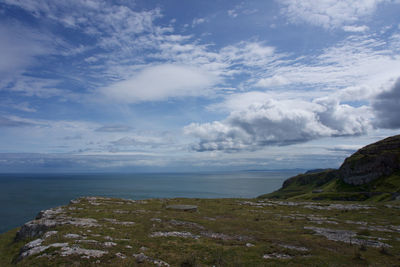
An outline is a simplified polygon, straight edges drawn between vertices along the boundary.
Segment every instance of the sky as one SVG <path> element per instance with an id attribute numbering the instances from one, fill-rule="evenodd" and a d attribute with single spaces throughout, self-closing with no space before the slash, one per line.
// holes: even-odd
<path id="1" fill-rule="evenodd" d="M 110 1 L 92 0 L 0 0 L 0 172 L 83 172 L 204 171 L 337 168 L 346 157 L 365 145 L 400 132 L 400 0 L 261 0 L 247 1 L 219 0 L 187 1 L 165 0 Z"/>

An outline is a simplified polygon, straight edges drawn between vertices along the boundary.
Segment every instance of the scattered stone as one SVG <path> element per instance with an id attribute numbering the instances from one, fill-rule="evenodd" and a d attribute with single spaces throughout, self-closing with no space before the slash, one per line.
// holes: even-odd
<path id="1" fill-rule="evenodd" d="M 108 251 L 99 250 L 91 249 L 85 249 L 78 247 L 80 246 L 67 247 L 69 246 L 65 246 L 61 248 L 62 252 L 61 251 L 61 256 L 79 255 L 83 255 L 82 258 L 89 258 L 94 257 L 96 258 L 101 257 L 106 254 L 108 254 Z"/>
<path id="2" fill-rule="evenodd" d="M 160 222 L 163 221 L 159 218 L 151 218 L 150 221 L 155 222 Z"/>
<path id="3" fill-rule="evenodd" d="M 113 213 L 120 214 L 128 214 L 129 212 L 130 211 L 122 210 L 114 210 Z"/>
<path id="4" fill-rule="evenodd" d="M 112 237 L 108 236 L 104 236 L 105 241 L 106 240 L 110 240 L 110 241 L 114 240 Z"/>
<path id="5" fill-rule="evenodd" d="M 104 245 L 106 247 L 112 247 L 118 245 L 114 242 L 104 242 L 103 246 Z"/>
<path id="6" fill-rule="evenodd" d="M 329 219 L 325 217 L 322 217 L 314 215 L 309 215 L 311 216 L 307 216 L 306 219 L 312 222 L 319 224 L 327 223 L 330 224 L 337 224 L 339 223 L 333 220 L 334 219 Z"/>
<path id="7" fill-rule="evenodd" d="M 298 246 L 289 245 L 285 244 L 281 244 L 278 246 L 282 246 L 281 247 L 289 249 L 298 251 L 305 252 L 309 251 L 309 249 L 304 247 Z"/>
<path id="8" fill-rule="evenodd" d="M 43 236 L 43 239 L 46 239 L 58 233 L 58 231 L 50 231 L 46 232 Z"/>
<path id="9" fill-rule="evenodd" d="M 254 247 L 255 245 L 251 243 L 246 243 L 246 247 Z"/>
<path id="10" fill-rule="evenodd" d="M 263 259 L 290 259 L 293 257 L 291 256 L 286 254 L 278 253 L 270 253 L 272 254 L 267 254 L 263 255 Z"/>
<path id="11" fill-rule="evenodd" d="M 176 226 L 184 226 L 192 228 L 203 229 L 201 230 L 205 229 L 202 225 L 192 222 L 181 221 L 175 220 L 170 220 L 169 223 Z"/>
<path id="12" fill-rule="evenodd" d="M 365 225 L 369 224 L 367 222 L 359 221 L 345 220 L 344 222 L 348 224 L 364 225 Z"/>
<path id="13" fill-rule="evenodd" d="M 397 225 L 390 225 L 389 227 L 396 232 L 400 233 L 400 225 L 395 226 Z"/>
<path id="14" fill-rule="evenodd" d="M 365 239 L 360 239 L 356 238 L 356 233 L 352 231 L 348 230 L 341 230 L 324 228 L 312 227 L 307 227 L 307 226 L 303 228 L 305 229 L 309 229 L 314 231 L 316 235 L 320 235 L 325 237 L 329 240 L 336 241 L 338 241 L 351 244 L 362 245 L 373 247 L 391 247 L 390 245 L 375 240 Z"/>
<path id="15" fill-rule="evenodd" d="M 202 236 L 214 239 L 226 240 L 230 240 L 245 241 L 252 240 L 252 238 L 247 236 L 235 235 L 236 236 L 227 235 L 222 233 L 206 232 L 200 232 L 201 236 Z"/>
<path id="16" fill-rule="evenodd" d="M 142 251 L 147 251 L 148 249 L 148 248 L 143 246 L 139 249 Z"/>
<path id="17" fill-rule="evenodd" d="M 67 238 L 76 239 L 81 238 L 81 236 L 77 234 L 75 234 L 67 233 L 69 234 L 65 234 L 64 237 Z"/>
<path id="18" fill-rule="evenodd" d="M 274 206 L 274 204 L 270 203 L 266 203 L 261 201 L 257 202 L 247 201 L 243 201 L 238 203 L 241 205 L 247 205 L 259 207 L 268 206 Z"/>
<path id="19" fill-rule="evenodd" d="M 140 263 L 141 263 L 145 262 L 148 258 L 145 254 L 141 253 L 139 254 L 133 254 L 133 257 L 135 257 L 137 262 Z"/>
<path id="20" fill-rule="evenodd" d="M 104 218 L 104 220 L 114 224 L 122 225 L 127 226 L 136 224 L 134 223 L 136 222 L 126 221 L 119 221 L 115 219 L 109 218 Z"/>
<path id="21" fill-rule="evenodd" d="M 165 208 L 168 210 L 172 210 L 189 211 L 196 211 L 198 210 L 198 206 L 194 205 L 185 205 L 177 204 L 175 205 L 169 205 Z"/>
<path id="22" fill-rule="evenodd" d="M 278 205 L 285 206 L 304 206 L 304 208 L 323 210 L 331 210 L 335 209 L 340 210 L 355 210 L 368 209 L 372 209 L 373 207 L 365 205 L 359 204 L 326 204 L 315 202 L 303 202 L 281 201 L 261 201 L 255 202 L 247 201 L 244 201 L 239 203 L 243 205 L 258 206 L 260 207 L 265 206 L 274 206 Z"/>
<path id="23" fill-rule="evenodd" d="M 150 235 L 150 237 L 176 237 L 187 238 L 191 238 L 198 239 L 200 236 L 192 234 L 193 233 L 187 232 L 183 232 L 173 231 L 171 232 L 155 232 Z"/>
<path id="24" fill-rule="evenodd" d="M 299 202 L 283 201 L 269 201 L 269 203 L 273 204 L 272 206 L 278 205 L 287 206 L 297 206 L 309 204 L 315 204 L 312 202 Z"/>
<path id="25" fill-rule="evenodd" d="M 385 207 L 390 208 L 396 209 L 400 209 L 400 206 L 396 205 L 392 205 L 388 204 L 386 205 L 385 206 Z"/>
<path id="26" fill-rule="evenodd" d="M 56 216 L 64 212 L 63 208 L 59 207 L 55 208 L 46 210 L 43 210 L 39 212 L 35 219 L 37 220 L 42 219 L 51 218 Z"/>
<path id="27" fill-rule="evenodd" d="M 128 245 L 126 245 L 125 248 L 130 249 L 132 249 L 132 246 Z"/>
<path id="28" fill-rule="evenodd" d="M 69 224 L 80 227 L 96 227 L 100 226 L 97 222 L 97 220 L 96 219 L 88 218 L 68 218 L 67 221 L 62 221 L 61 224 Z"/>
<path id="29" fill-rule="evenodd" d="M 355 210 L 368 209 L 372 209 L 373 207 L 365 205 L 357 204 L 334 204 L 322 205 L 318 203 L 313 203 L 311 204 L 305 205 L 304 208 L 314 209 L 323 210 L 334 210 L 332 209 L 341 210 Z"/>
<path id="30" fill-rule="evenodd" d="M 82 201 L 81 200 L 79 197 L 78 199 L 74 199 L 69 201 L 69 204 L 78 204 Z"/>
<path id="31" fill-rule="evenodd" d="M 125 259 L 126 257 L 127 256 L 123 254 L 119 252 L 115 254 L 118 258 Z"/>
<path id="32" fill-rule="evenodd" d="M 141 263 L 148 262 L 155 264 L 157 266 L 164 266 L 168 267 L 171 266 L 167 263 L 161 260 L 155 259 L 145 255 L 146 254 L 140 253 L 138 254 L 133 254 L 133 257 L 136 258 L 137 263 Z"/>
<path id="33" fill-rule="evenodd" d="M 374 226 L 368 225 L 370 226 L 363 226 L 359 227 L 359 229 L 363 229 L 372 231 L 389 232 L 396 232 L 400 233 L 400 226 L 395 226 L 391 225 L 385 226 Z"/>

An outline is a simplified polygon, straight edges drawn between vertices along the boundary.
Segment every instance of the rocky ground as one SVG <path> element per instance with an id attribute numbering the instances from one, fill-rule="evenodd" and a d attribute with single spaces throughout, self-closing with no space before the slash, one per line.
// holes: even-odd
<path id="1" fill-rule="evenodd" d="M 400 203 L 396 201 L 388 203 L 322 202 L 298 202 L 263 200 L 225 199 L 155 199 L 138 201 L 97 197 L 86 197 L 73 200 L 69 205 L 40 212 L 37 217 L 20 228 L 0 235 L 0 266 L 180 266 L 254 266 L 283 265 L 313 266 L 328 265 L 355 265 L 394 266 L 400 263 Z"/>

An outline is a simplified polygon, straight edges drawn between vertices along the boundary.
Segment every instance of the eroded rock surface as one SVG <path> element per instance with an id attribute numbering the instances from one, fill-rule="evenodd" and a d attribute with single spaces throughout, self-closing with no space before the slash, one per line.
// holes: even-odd
<path id="1" fill-rule="evenodd" d="M 343 242 L 351 244 L 363 245 L 373 247 L 391 247 L 391 246 L 385 243 L 374 240 L 368 239 L 363 239 L 357 238 L 356 232 L 348 230 L 342 230 L 325 228 L 315 227 L 305 226 L 304 229 L 308 229 L 314 231 L 316 235 L 320 235 L 325 237 L 330 240 Z"/>
<path id="2" fill-rule="evenodd" d="M 364 147 L 345 160 L 337 173 L 345 183 L 356 185 L 360 185 L 368 183 L 381 177 L 390 175 L 396 171 L 400 171 L 400 135 L 396 135 Z"/>
<path id="3" fill-rule="evenodd" d="M 89 258 L 94 257 L 96 258 L 101 257 L 106 254 L 108 254 L 108 252 L 107 251 L 92 249 L 87 249 L 81 248 L 78 246 L 68 247 L 70 246 L 65 246 L 61 248 L 61 252 L 60 255 L 66 257 L 64 256 L 79 255 L 83 257 L 81 258 Z"/>
<path id="4" fill-rule="evenodd" d="M 36 218 L 37 219 L 25 223 L 17 233 L 15 239 L 16 241 L 23 240 L 30 238 L 40 237 L 41 236 L 50 229 L 58 226 L 68 224 L 80 227 L 100 227 L 96 219 L 88 218 L 76 218 L 67 216 L 62 207 L 57 208 L 41 211 Z"/>

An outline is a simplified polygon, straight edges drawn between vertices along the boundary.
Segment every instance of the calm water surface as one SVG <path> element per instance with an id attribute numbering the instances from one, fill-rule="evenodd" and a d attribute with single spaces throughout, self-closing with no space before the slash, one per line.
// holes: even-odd
<path id="1" fill-rule="evenodd" d="M 133 199 L 186 197 L 195 198 L 249 198 L 274 191 L 280 187 L 285 179 L 298 173 L 296 172 L 249 172 L 207 173 L 177 173 L 137 174 L 0 174 L 0 233 L 21 225 L 26 222 L 33 219 L 40 210 L 66 204 L 72 199 L 82 196 L 96 196 L 115 197 Z"/>

